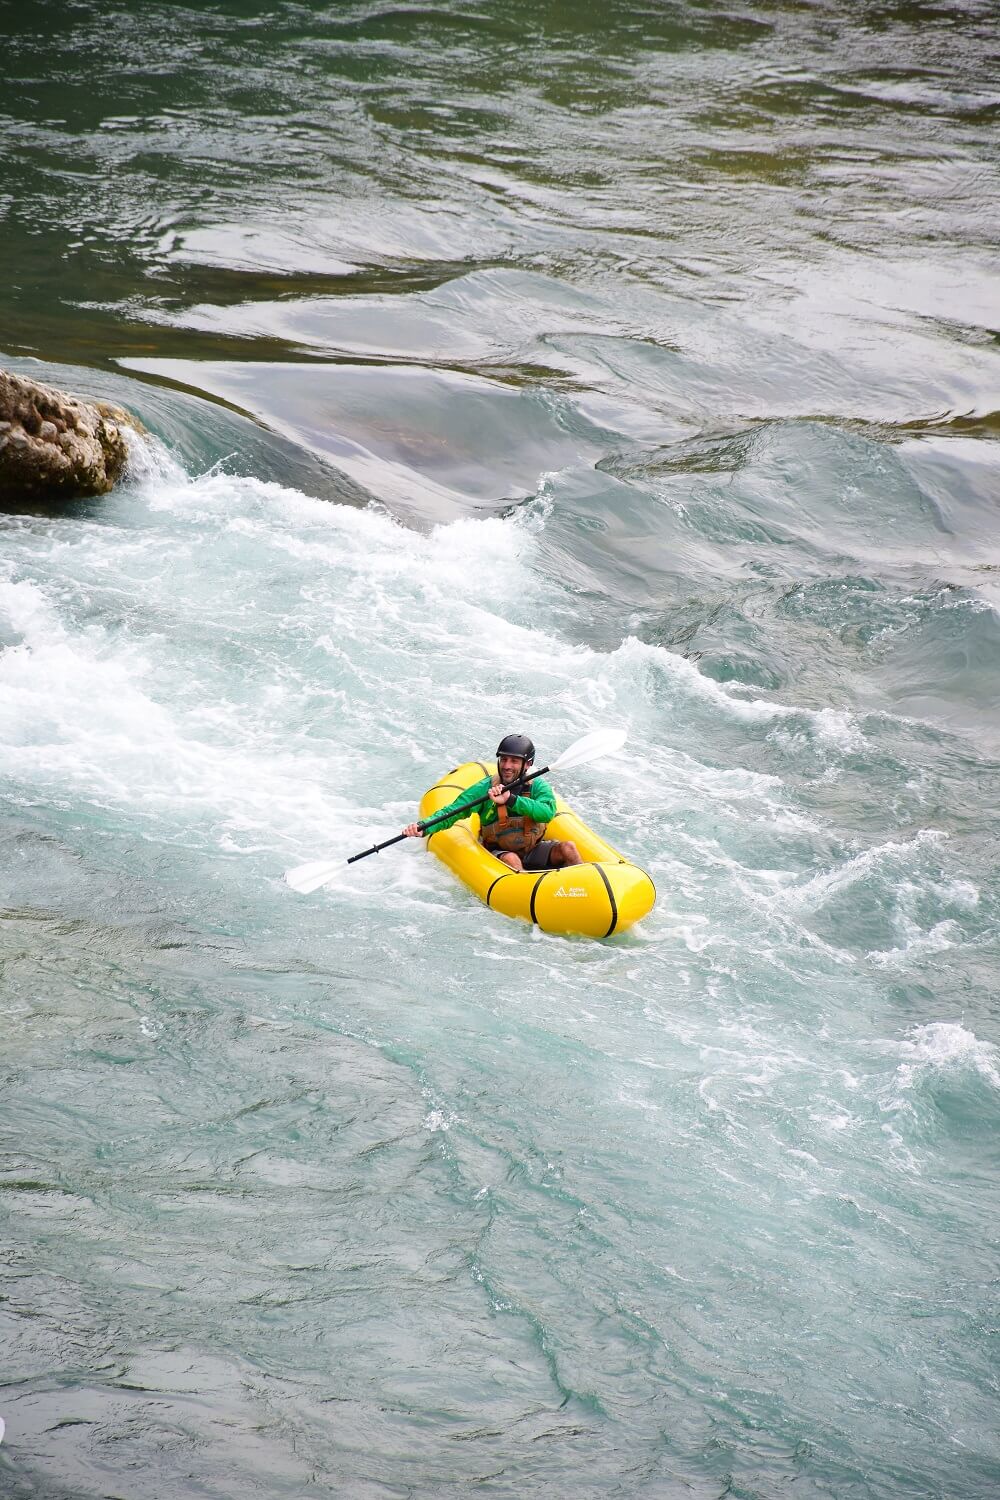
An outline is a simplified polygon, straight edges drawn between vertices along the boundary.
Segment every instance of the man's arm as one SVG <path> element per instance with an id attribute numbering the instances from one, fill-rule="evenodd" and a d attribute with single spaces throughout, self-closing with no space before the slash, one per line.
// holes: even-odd
<path id="1" fill-rule="evenodd" d="M 488 796 L 492 778 L 487 776 L 464 791 L 448 805 L 432 816 L 436 821 L 432 833 L 451 827 L 457 822 L 470 816 Z M 419 836 L 423 831 L 415 824 L 411 824 L 403 831 L 409 836 Z"/>
<path id="2" fill-rule="evenodd" d="M 546 824 L 556 816 L 556 804 L 554 792 L 545 779 L 539 778 L 530 784 L 530 795 L 525 794 L 517 797 L 508 805 L 508 812 L 514 816 L 526 816 L 539 823 Z"/>

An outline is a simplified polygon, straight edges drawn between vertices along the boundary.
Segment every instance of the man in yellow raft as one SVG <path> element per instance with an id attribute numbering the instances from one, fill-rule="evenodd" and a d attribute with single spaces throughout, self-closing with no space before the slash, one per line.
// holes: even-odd
<path id="1" fill-rule="evenodd" d="M 581 857 L 573 841 L 546 840 L 543 836 L 546 825 L 557 815 L 555 797 L 549 782 L 537 776 L 524 788 L 522 783 L 535 756 L 535 747 L 527 735 L 509 734 L 502 739 L 497 750 L 497 777 L 487 776 L 463 792 L 460 797 L 436 814 L 434 832 L 446 828 L 478 811 L 480 818 L 480 842 L 515 872 L 581 864 Z M 423 831 L 418 823 L 412 823 L 402 831 L 409 837 L 421 836 Z"/>

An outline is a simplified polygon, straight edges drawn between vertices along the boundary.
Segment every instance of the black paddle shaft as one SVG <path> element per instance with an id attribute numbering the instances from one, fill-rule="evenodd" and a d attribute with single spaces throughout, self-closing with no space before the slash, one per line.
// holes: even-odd
<path id="1" fill-rule="evenodd" d="M 462 805 L 457 809 L 453 808 L 418 824 L 421 833 L 425 833 L 446 818 L 454 816 L 456 811 L 461 811 L 467 808 L 471 810 L 484 805 L 487 799 L 478 798 Z M 402 833 L 375 845 L 347 859 L 346 864 L 351 864 L 398 843 L 408 836 Z M 523 778 L 521 784 L 525 785 L 537 777 L 545 774 L 551 768 L 547 765 Z"/>

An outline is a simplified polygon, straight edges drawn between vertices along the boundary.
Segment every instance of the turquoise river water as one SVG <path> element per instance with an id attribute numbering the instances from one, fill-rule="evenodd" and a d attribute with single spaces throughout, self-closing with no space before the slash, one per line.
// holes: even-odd
<path id="1" fill-rule="evenodd" d="M 39 1 L 0 5 L 0 365 L 128 406 L 146 423 L 126 482 L 106 499 L 0 515 L 0 1265 L 0 1494 L 13 1500 L 275 1500 L 538 1496 L 550 1500 L 990 1500 L 1000 1493 L 1000 955 L 1000 429 L 997 9 L 986 1 L 348 0 Z M 608 943 L 555 937 L 489 913 L 413 840 L 306 899 L 282 883 L 287 866 L 349 854 L 409 822 L 423 788 L 509 731 L 531 732 L 543 761 L 600 725 L 628 729 L 625 752 L 558 780 L 584 817 L 653 874 L 660 897 L 649 919 Z"/>

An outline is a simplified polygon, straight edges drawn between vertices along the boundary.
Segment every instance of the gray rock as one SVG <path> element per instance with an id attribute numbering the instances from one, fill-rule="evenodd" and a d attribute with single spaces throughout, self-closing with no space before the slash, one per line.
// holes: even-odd
<path id="1" fill-rule="evenodd" d="M 128 459 L 127 431 L 144 432 L 137 419 L 120 407 L 75 397 L 30 379 L 0 370 L 0 506 L 27 501 L 66 499 L 108 493 L 120 477 Z"/>

